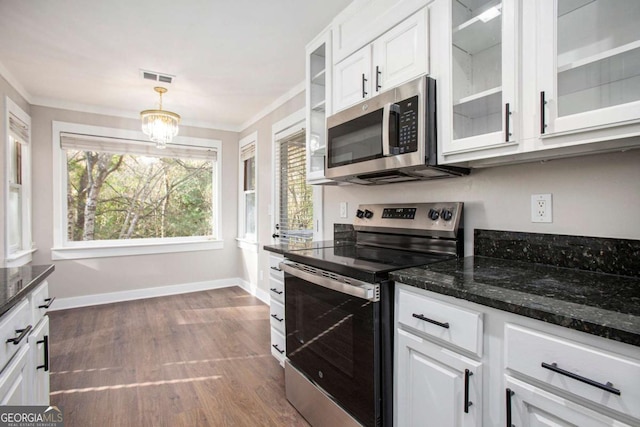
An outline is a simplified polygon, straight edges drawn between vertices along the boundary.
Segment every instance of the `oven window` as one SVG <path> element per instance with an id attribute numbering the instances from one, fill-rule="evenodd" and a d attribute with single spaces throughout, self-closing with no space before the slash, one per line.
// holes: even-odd
<path id="1" fill-rule="evenodd" d="M 286 325 L 287 336 L 286 341 L 287 356 L 291 364 L 330 395 L 348 412 L 365 425 L 373 425 L 377 404 L 376 373 L 378 360 L 379 344 L 377 321 L 379 314 L 379 303 L 375 303 L 328 289 L 287 274 L 285 280 Z"/>
<path id="2" fill-rule="evenodd" d="M 382 157 L 382 127 L 383 111 L 381 109 L 357 118 L 338 126 L 329 129 L 328 148 L 328 167 L 334 167 L 363 161 Z"/>

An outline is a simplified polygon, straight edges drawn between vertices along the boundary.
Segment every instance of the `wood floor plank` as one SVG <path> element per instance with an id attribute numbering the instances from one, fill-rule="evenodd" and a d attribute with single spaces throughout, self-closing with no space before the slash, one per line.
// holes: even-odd
<path id="1" fill-rule="evenodd" d="M 65 427 L 136 426 L 189 426 L 309 426 L 285 398 L 283 370 L 270 353 L 269 307 L 240 288 L 232 287 L 208 291 L 53 312 L 49 313 L 51 324 L 51 404 L 64 408 Z"/>

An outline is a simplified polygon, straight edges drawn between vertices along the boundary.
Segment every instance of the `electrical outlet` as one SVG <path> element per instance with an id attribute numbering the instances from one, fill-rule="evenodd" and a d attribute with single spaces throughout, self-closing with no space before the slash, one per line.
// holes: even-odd
<path id="1" fill-rule="evenodd" d="M 340 218 L 346 218 L 348 217 L 347 210 L 347 202 L 340 202 L 339 207 L 340 205 Z"/>
<path id="2" fill-rule="evenodd" d="M 531 197 L 531 222 L 538 223 L 552 223 L 552 194 L 533 194 Z"/>

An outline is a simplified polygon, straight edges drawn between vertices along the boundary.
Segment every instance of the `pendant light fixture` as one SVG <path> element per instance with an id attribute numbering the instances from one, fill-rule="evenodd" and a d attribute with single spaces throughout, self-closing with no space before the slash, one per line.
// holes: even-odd
<path id="1" fill-rule="evenodd" d="M 168 91 L 163 87 L 154 87 L 154 89 L 159 95 L 159 109 L 144 110 L 139 114 L 142 122 L 142 130 L 152 141 L 156 143 L 157 148 L 165 148 L 167 143 L 171 142 L 173 137 L 177 135 L 179 129 L 178 125 L 180 121 L 180 116 L 173 112 L 162 110 L 162 95 Z"/>

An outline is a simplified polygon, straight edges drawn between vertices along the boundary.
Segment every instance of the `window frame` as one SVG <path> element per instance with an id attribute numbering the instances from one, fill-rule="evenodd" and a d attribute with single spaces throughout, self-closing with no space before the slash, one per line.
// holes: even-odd
<path id="1" fill-rule="evenodd" d="M 239 167 L 238 178 L 238 235 L 237 239 L 239 248 L 257 251 L 259 230 L 258 217 L 257 213 L 258 209 L 259 194 L 258 190 L 259 186 L 258 159 L 257 143 L 258 139 L 256 131 L 239 140 L 238 146 L 238 161 Z M 242 152 L 253 144 L 254 153 L 255 175 L 255 187 L 253 191 L 246 191 L 245 186 L 244 160 L 242 158 Z M 247 234 L 246 229 L 246 195 L 251 192 L 255 193 L 255 207 L 254 212 L 255 234 Z"/>
<path id="2" fill-rule="evenodd" d="M 142 132 L 123 129 L 103 127 L 73 123 L 52 121 L 53 174 L 53 237 L 52 260 L 77 259 L 184 252 L 217 249 L 222 249 L 224 245 L 221 234 L 222 212 L 221 206 L 222 156 L 222 142 L 218 140 L 178 136 L 173 139 L 175 144 L 212 148 L 216 151 L 217 157 L 213 171 L 215 182 L 214 186 L 213 211 L 214 221 L 212 227 L 212 235 L 208 236 L 133 239 L 123 240 L 69 241 L 67 237 L 67 160 L 66 155 L 60 144 L 60 136 L 62 132 L 145 141 L 149 140 Z"/>
<path id="3" fill-rule="evenodd" d="M 5 220 L 4 229 L 5 234 L 4 243 L 4 267 L 13 267 L 20 266 L 32 261 L 32 254 L 37 250 L 32 239 L 32 176 L 31 155 L 32 151 L 31 142 L 31 118 L 22 108 L 7 96 L 5 96 L 5 159 L 4 165 L 5 177 L 4 216 Z M 12 149 L 10 142 L 11 138 L 21 140 L 20 136 L 11 131 L 10 120 L 11 114 L 27 126 L 27 140 L 21 143 L 21 182 L 19 186 L 21 199 L 20 208 L 20 226 L 21 244 L 17 247 L 11 247 L 9 243 L 9 236 L 11 224 L 9 209 L 9 200 L 12 186 L 10 172 L 10 166 Z"/>

